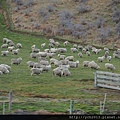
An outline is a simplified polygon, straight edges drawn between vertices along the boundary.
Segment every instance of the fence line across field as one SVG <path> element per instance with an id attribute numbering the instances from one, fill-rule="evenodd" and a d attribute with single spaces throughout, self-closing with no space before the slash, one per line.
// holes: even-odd
<path id="1" fill-rule="evenodd" d="M 120 74 L 113 73 L 109 72 L 101 71 L 96 71 L 94 74 L 94 86 L 97 87 L 101 87 L 113 89 L 120 90 Z"/>

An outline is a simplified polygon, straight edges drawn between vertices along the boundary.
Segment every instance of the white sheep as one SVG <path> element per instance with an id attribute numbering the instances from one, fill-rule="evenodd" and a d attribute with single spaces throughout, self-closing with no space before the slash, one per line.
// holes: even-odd
<path id="1" fill-rule="evenodd" d="M 30 58 L 36 58 L 40 56 L 36 53 L 30 53 Z"/>
<path id="2" fill-rule="evenodd" d="M 35 63 L 36 62 L 31 61 L 27 61 L 28 68 L 29 67 L 33 67 Z"/>
<path id="3" fill-rule="evenodd" d="M 50 59 L 50 64 L 54 64 L 56 60 L 57 62 L 58 60 L 54 58 L 53 58 Z"/>
<path id="4" fill-rule="evenodd" d="M 49 65 L 49 61 L 45 60 L 42 60 L 38 62 L 41 64 L 44 65 Z"/>
<path id="5" fill-rule="evenodd" d="M 115 70 L 115 66 L 114 65 L 109 63 L 105 63 L 105 67 L 106 69 Z"/>
<path id="6" fill-rule="evenodd" d="M 5 66 L 8 70 L 10 72 L 11 71 L 11 67 L 9 65 L 5 64 L 1 64 L 1 66 Z"/>
<path id="7" fill-rule="evenodd" d="M 57 52 L 62 53 L 68 52 L 67 51 L 67 49 L 65 48 L 59 48 L 58 47 Z"/>
<path id="8" fill-rule="evenodd" d="M 44 53 L 45 52 L 49 53 L 50 51 L 50 49 L 44 49 Z"/>
<path id="9" fill-rule="evenodd" d="M 42 67 L 44 72 L 45 70 L 47 72 L 51 69 L 51 65 L 45 65 Z"/>
<path id="10" fill-rule="evenodd" d="M 113 53 L 113 58 L 120 58 L 120 54 Z"/>
<path id="11" fill-rule="evenodd" d="M 74 56 L 68 56 L 64 59 L 66 60 L 73 61 L 74 60 Z"/>
<path id="12" fill-rule="evenodd" d="M 76 48 L 70 48 L 71 52 L 73 52 L 73 53 L 78 51 L 78 49 Z"/>
<path id="13" fill-rule="evenodd" d="M 87 56 L 90 56 L 90 52 L 88 50 L 86 53 Z"/>
<path id="14" fill-rule="evenodd" d="M 67 69 L 66 68 L 62 70 L 61 73 L 62 76 L 70 76 L 71 74 L 71 72 Z"/>
<path id="15" fill-rule="evenodd" d="M 47 52 L 39 52 L 38 54 L 37 52 L 38 56 L 43 57 L 47 57 Z"/>
<path id="16" fill-rule="evenodd" d="M 41 72 L 42 74 L 43 68 L 31 68 L 32 73 L 31 71 L 31 76 L 34 74 L 40 75 Z"/>
<path id="17" fill-rule="evenodd" d="M 58 48 L 60 45 L 60 43 L 59 42 L 55 42 L 55 44 Z"/>
<path id="18" fill-rule="evenodd" d="M 33 45 L 32 44 L 31 49 L 36 48 L 36 45 Z"/>
<path id="19" fill-rule="evenodd" d="M 7 43 L 8 39 L 9 38 L 3 38 L 3 43 Z"/>
<path id="20" fill-rule="evenodd" d="M 0 75 L 4 74 L 2 73 L 4 72 L 0 71 Z"/>
<path id="21" fill-rule="evenodd" d="M 87 48 L 83 48 L 82 51 L 82 53 L 86 53 L 87 50 L 85 49 Z"/>
<path id="22" fill-rule="evenodd" d="M 83 61 L 83 67 L 88 67 L 88 65 L 90 61 Z"/>
<path id="23" fill-rule="evenodd" d="M 51 47 L 50 52 L 55 53 L 59 50 L 56 48 L 52 48 Z"/>
<path id="24" fill-rule="evenodd" d="M 50 58 L 54 58 L 52 57 L 56 54 L 54 53 L 47 53 L 47 57 Z"/>
<path id="25" fill-rule="evenodd" d="M 9 72 L 9 71 L 5 66 L 1 65 L 0 66 L 0 72 L 1 70 L 3 74 L 8 74 Z"/>
<path id="26" fill-rule="evenodd" d="M 65 46 L 70 42 L 66 41 L 62 44 Z"/>
<path id="27" fill-rule="evenodd" d="M 104 51 L 109 51 L 109 49 L 105 47 L 104 46 Z"/>
<path id="28" fill-rule="evenodd" d="M 15 50 L 12 50 L 12 54 L 17 55 L 20 50 L 19 48 Z"/>
<path id="29" fill-rule="evenodd" d="M 112 58 L 112 56 L 107 56 L 107 61 L 110 62 Z"/>
<path id="30" fill-rule="evenodd" d="M 69 61 L 68 64 L 69 64 L 71 68 L 77 68 L 79 64 L 79 60 L 78 60 L 75 62 Z"/>
<path id="31" fill-rule="evenodd" d="M 78 45 L 78 50 L 82 50 L 83 48 L 83 46 L 82 45 Z"/>
<path id="32" fill-rule="evenodd" d="M 9 46 L 7 50 L 12 52 L 12 50 L 16 47 L 12 46 Z"/>
<path id="33" fill-rule="evenodd" d="M 93 61 L 92 61 L 88 63 L 88 67 L 90 68 L 97 69 L 97 70 L 101 67 L 97 65 L 98 64 Z"/>
<path id="34" fill-rule="evenodd" d="M 7 56 L 9 52 L 10 51 L 1 51 L 1 56 Z"/>
<path id="35" fill-rule="evenodd" d="M 0 48 L 8 48 L 8 44 L 4 44 L 0 46 L 2 47 Z"/>
<path id="36" fill-rule="evenodd" d="M 53 43 L 49 43 L 48 47 L 49 45 L 49 48 L 54 48 L 54 44 Z"/>
<path id="37" fill-rule="evenodd" d="M 64 55 L 58 54 L 58 56 L 60 60 L 64 60 L 66 56 Z"/>
<path id="38" fill-rule="evenodd" d="M 21 43 L 17 43 L 16 46 L 18 48 L 22 48 L 22 44 Z"/>
<path id="39" fill-rule="evenodd" d="M 103 62 L 103 61 L 105 58 L 105 56 L 101 56 L 103 57 L 98 57 L 97 61 L 98 59 L 98 62 Z"/>
<path id="40" fill-rule="evenodd" d="M 11 59 L 11 65 L 14 64 L 19 65 L 21 63 L 22 59 L 20 56 L 19 58 L 15 59 Z"/>
<path id="41" fill-rule="evenodd" d="M 46 43 L 42 43 L 41 46 L 41 48 L 44 48 L 46 45 Z"/>
<path id="42" fill-rule="evenodd" d="M 77 44 L 73 44 L 73 48 L 77 48 L 78 47 Z"/>
<path id="43" fill-rule="evenodd" d="M 53 75 L 55 75 L 56 77 L 56 75 L 61 77 L 62 75 L 62 68 L 61 70 L 58 66 L 57 68 L 53 69 Z"/>
<path id="44" fill-rule="evenodd" d="M 61 61 L 55 61 L 54 64 L 54 66 L 58 66 L 61 65 Z"/>
<path id="45" fill-rule="evenodd" d="M 32 53 L 36 53 L 40 52 L 40 49 L 36 48 L 32 48 Z"/>
<path id="46" fill-rule="evenodd" d="M 36 62 L 35 62 L 33 66 L 35 68 L 43 68 L 44 65 L 40 63 Z"/>
<path id="47" fill-rule="evenodd" d="M 59 68 L 62 69 L 66 69 L 70 68 L 70 65 L 66 64 L 68 65 L 59 65 Z"/>
<path id="48" fill-rule="evenodd" d="M 83 55 L 80 51 L 78 54 L 78 57 L 82 58 L 83 56 Z"/>

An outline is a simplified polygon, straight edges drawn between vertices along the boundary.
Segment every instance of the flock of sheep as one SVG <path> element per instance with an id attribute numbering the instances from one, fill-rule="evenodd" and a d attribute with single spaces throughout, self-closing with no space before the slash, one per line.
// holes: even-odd
<path id="1" fill-rule="evenodd" d="M 71 74 L 70 68 L 78 68 L 80 63 L 79 60 L 79 59 L 75 61 L 75 56 L 71 55 L 68 56 L 64 54 L 69 50 L 65 47 L 71 43 L 67 42 L 69 41 L 62 42 L 64 47 L 60 47 L 60 43 L 55 41 L 54 39 L 49 39 L 49 42 L 47 50 L 46 47 L 46 43 L 42 43 L 40 48 L 37 48 L 36 45 L 32 45 L 31 48 L 30 59 L 33 59 L 32 61 L 27 61 L 27 64 L 30 69 L 31 73 L 31 75 L 35 75 L 34 74 L 38 75 L 43 73 L 43 71 L 50 72 L 48 71 L 52 69 L 52 65 L 54 66 L 53 73 L 53 75 L 62 77 L 63 76 L 70 76 Z M 109 53 L 109 49 L 107 48 L 102 49 L 98 49 L 90 45 L 82 46 L 83 45 L 73 44 L 73 45 L 70 49 L 70 50 L 73 54 L 77 52 L 78 58 L 82 58 L 84 55 L 85 53 L 87 56 L 91 56 L 91 54 L 98 54 L 102 51 L 104 51 L 104 55 L 103 56 L 99 56 L 97 59 L 98 62 L 103 62 L 105 58 L 108 62 L 106 63 L 105 64 L 105 68 L 110 70 L 113 71 L 115 70 L 115 66 L 114 65 L 110 63 L 111 59 L 118 58 L 116 59 L 120 59 L 120 49 L 117 49 L 117 50 L 113 52 L 113 56 L 110 56 Z M 22 44 L 20 43 L 15 44 L 13 41 L 7 38 L 3 38 L 3 44 L 1 45 L 1 49 L 8 49 L 6 50 L 1 51 L 1 55 L 2 57 L 7 56 L 10 52 L 14 55 L 18 55 L 19 52 L 22 47 Z M 100 67 L 94 60 L 90 61 L 86 60 L 87 61 L 83 61 L 83 67 L 86 67 L 98 70 Z M 6 64 L 0 64 L 0 75 L 4 74 L 8 74 L 11 70 L 11 66 L 10 66 Z M 22 59 L 23 58 L 19 57 L 16 60 L 15 58 L 11 59 L 11 65 L 14 64 L 18 65 L 21 63 Z M 37 62 L 34 62 L 34 58 L 35 59 L 37 59 Z M 41 48 L 44 49 L 45 50 L 41 51 Z M 57 55 L 57 59 L 56 57 Z"/>

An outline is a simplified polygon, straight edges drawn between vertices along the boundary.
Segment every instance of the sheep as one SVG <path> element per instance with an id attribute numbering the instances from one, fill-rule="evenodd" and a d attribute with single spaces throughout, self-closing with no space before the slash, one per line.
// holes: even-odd
<path id="1" fill-rule="evenodd" d="M 71 52 L 73 52 L 73 53 L 78 51 L 78 49 L 76 48 L 70 48 Z"/>
<path id="2" fill-rule="evenodd" d="M 90 56 L 90 52 L 88 50 L 86 53 L 87 56 Z"/>
<path id="3" fill-rule="evenodd" d="M 3 74 L 8 74 L 9 72 L 9 71 L 4 65 L 0 65 L 0 72 L 1 70 Z"/>
<path id="4" fill-rule="evenodd" d="M 19 58 L 15 59 L 11 59 L 11 65 L 14 64 L 19 65 L 21 63 L 22 59 L 20 56 Z"/>
<path id="5" fill-rule="evenodd" d="M 120 54 L 113 53 L 113 58 L 120 58 Z"/>
<path id="6" fill-rule="evenodd" d="M 73 44 L 73 48 L 77 48 L 77 44 Z"/>
<path id="7" fill-rule="evenodd" d="M 9 46 L 7 50 L 12 52 L 12 51 L 15 47 L 14 46 L 10 46 L 10 48 Z"/>
<path id="8" fill-rule="evenodd" d="M 109 49 L 105 47 L 104 46 L 104 51 L 109 51 Z"/>
<path id="9" fill-rule="evenodd" d="M 110 62 L 112 58 L 112 56 L 107 56 L 107 61 Z"/>
<path id="10" fill-rule="evenodd" d="M 1 51 L 1 56 L 7 56 L 9 52 L 10 51 Z"/>
<path id="11" fill-rule="evenodd" d="M 47 57 L 50 58 L 54 58 L 52 57 L 56 54 L 54 53 L 47 53 Z"/>
<path id="12" fill-rule="evenodd" d="M 63 69 L 67 69 L 70 68 L 70 65 L 66 64 L 68 65 L 59 65 L 59 68 Z"/>
<path id="13" fill-rule="evenodd" d="M 38 56 L 38 54 L 36 53 L 30 53 L 30 58 L 37 58 Z"/>
<path id="14" fill-rule="evenodd" d="M 109 51 L 105 51 L 105 54 L 104 55 L 106 59 L 109 54 Z"/>
<path id="15" fill-rule="evenodd" d="M 98 64 L 93 61 L 92 61 L 88 63 L 88 67 L 90 68 L 97 69 L 97 70 L 101 67 L 97 65 Z"/>
<path id="16" fill-rule="evenodd" d="M 61 65 L 61 61 L 55 61 L 54 64 L 54 66 L 58 66 Z"/>
<path id="17" fill-rule="evenodd" d="M 55 53 L 59 50 L 56 48 L 52 48 L 51 47 L 50 52 Z"/>
<path id="18" fill-rule="evenodd" d="M 63 65 L 68 65 L 69 60 L 65 59 L 66 60 L 60 60 L 60 63 Z"/>
<path id="19" fill-rule="evenodd" d="M 115 66 L 114 65 L 109 63 L 105 63 L 105 67 L 106 69 L 115 70 Z"/>
<path id="20" fill-rule="evenodd" d="M 0 48 L 8 48 L 8 44 L 4 44 L 0 46 L 2 47 Z"/>
<path id="21" fill-rule="evenodd" d="M 49 61 L 43 60 L 42 59 L 39 63 L 43 65 L 49 65 Z"/>
<path id="22" fill-rule="evenodd" d="M 45 52 L 49 53 L 50 51 L 50 49 L 44 49 L 44 53 Z"/>
<path id="23" fill-rule="evenodd" d="M 98 59 L 98 62 L 103 62 L 103 61 L 105 58 L 105 56 L 101 56 L 103 57 L 98 57 L 97 61 Z"/>
<path id="24" fill-rule="evenodd" d="M 0 75 L 4 74 L 2 73 L 4 72 L 0 71 Z"/>
<path id="25" fill-rule="evenodd" d="M 71 74 L 71 72 L 67 69 L 66 68 L 61 71 L 61 76 L 70 76 Z"/>
<path id="26" fill-rule="evenodd" d="M 36 45 L 33 45 L 32 44 L 31 49 L 36 48 Z"/>
<path id="27" fill-rule="evenodd" d="M 59 42 L 55 42 L 55 44 L 58 48 L 60 45 L 60 43 Z"/>
<path id="28" fill-rule="evenodd" d="M 7 43 L 9 46 L 15 46 L 14 42 L 12 41 Z"/>
<path id="29" fill-rule="evenodd" d="M 83 56 L 83 55 L 80 51 L 78 54 L 78 57 L 82 58 Z"/>
<path id="30" fill-rule="evenodd" d="M 57 68 L 53 69 L 53 75 L 55 75 L 56 77 L 56 75 L 61 77 L 62 75 L 62 68 L 61 70 L 58 66 Z"/>
<path id="31" fill-rule="evenodd" d="M 40 49 L 36 48 L 32 48 L 32 53 L 36 53 L 40 52 Z"/>
<path id="32" fill-rule="evenodd" d="M 79 63 L 79 60 L 78 60 L 75 62 L 69 61 L 68 64 L 69 64 L 71 68 L 77 68 Z"/>
<path id="33" fill-rule="evenodd" d="M 54 48 L 54 45 L 51 43 L 49 43 L 48 47 L 49 45 L 49 48 Z"/>
<path id="34" fill-rule="evenodd" d="M 21 43 L 17 43 L 16 46 L 18 48 L 22 48 L 22 44 Z"/>
<path id="35" fill-rule="evenodd" d="M 8 39 L 9 38 L 3 38 L 3 43 L 7 43 Z"/>
<path id="36" fill-rule="evenodd" d="M 67 49 L 65 48 L 59 48 L 58 47 L 57 52 L 62 53 L 68 52 L 67 51 Z"/>
<path id="37" fill-rule="evenodd" d="M 54 64 L 56 60 L 57 62 L 58 60 L 54 58 L 53 58 L 50 59 L 50 64 Z"/>
<path id="38" fill-rule="evenodd" d="M 46 57 L 40 57 L 42 56 L 39 57 L 38 55 L 38 62 L 40 62 L 42 60 L 47 61 Z"/>
<path id="39" fill-rule="evenodd" d="M 74 56 L 68 56 L 64 59 L 66 60 L 73 61 L 74 60 Z"/>
<path id="40" fill-rule="evenodd" d="M 55 43 L 54 39 L 49 39 L 49 42 L 53 44 L 54 46 L 55 44 Z"/>
<path id="41" fill-rule="evenodd" d="M 11 71 L 11 67 L 9 65 L 5 64 L 0 64 L 1 66 L 5 66 L 8 70 L 10 72 Z"/>
<path id="42" fill-rule="evenodd" d="M 88 67 L 88 65 L 90 61 L 83 61 L 83 67 Z"/>
<path id="43" fill-rule="evenodd" d="M 62 44 L 65 46 L 70 42 L 66 41 Z"/>
<path id="44" fill-rule="evenodd" d="M 44 72 L 45 70 L 47 72 L 51 69 L 51 65 L 45 65 L 42 67 Z"/>
<path id="45" fill-rule="evenodd" d="M 47 52 L 40 52 L 39 51 L 38 56 L 43 57 L 47 57 Z"/>
<path id="46" fill-rule="evenodd" d="M 12 50 L 12 54 L 17 55 L 20 50 L 19 48 L 15 50 Z"/>
<path id="47" fill-rule="evenodd" d="M 41 46 L 41 48 L 44 48 L 46 45 L 46 43 L 42 43 Z"/>
<path id="48" fill-rule="evenodd" d="M 83 46 L 82 45 L 78 45 L 78 50 L 82 50 L 83 48 Z"/>
<path id="49" fill-rule="evenodd" d="M 28 68 L 29 67 L 34 67 L 35 62 L 31 61 L 27 61 Z"/>
<path id="50" fill-rule="evenodd" d="M 94 46 L 92 49 L 92 53 L 98 54 L 99 53 L 103 50 L 101 49 L 96 49 Z"/>
<path id="51" fill-rule="evenodd" d="M 31 71 L 31 76 L 34 74 L 40 75 L 41 72 L 42 74 L 43 68 L 31 68 L 32 73 Z"/>
<path id="52" fill-rule="evenodd" d="M 60 60 L 64 60 L 66 56 L 64 55 L 62 55 L 58 54 L 58 56 Z"/>

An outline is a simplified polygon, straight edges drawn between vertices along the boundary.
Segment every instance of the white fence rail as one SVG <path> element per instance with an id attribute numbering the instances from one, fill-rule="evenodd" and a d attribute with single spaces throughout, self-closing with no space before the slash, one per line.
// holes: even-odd
<path id="1" fill-rule="evenodd" d="M 95 79 L 94 83 L 95 87 L 102 87 L 109 88 L 113 89 L 120 90 L 120 74 L 117 74 L 109 72 L 100 71 L 96 71 L 94 75 L 94 81 Z"/>

